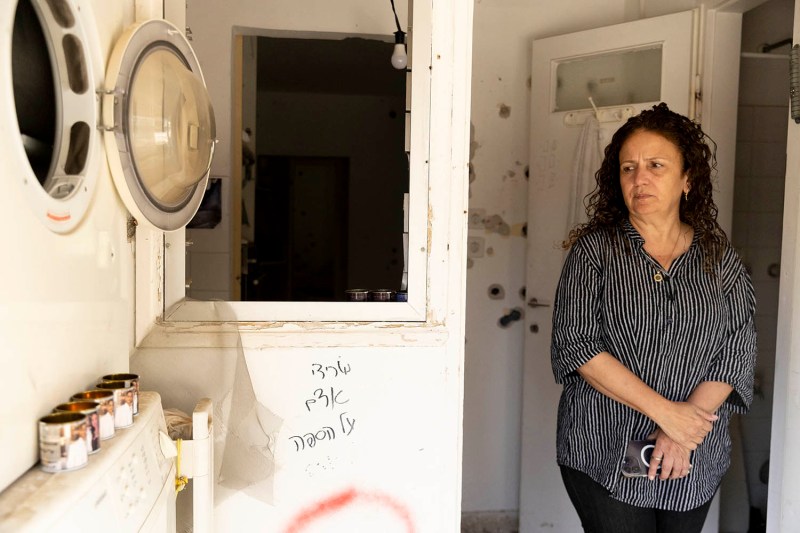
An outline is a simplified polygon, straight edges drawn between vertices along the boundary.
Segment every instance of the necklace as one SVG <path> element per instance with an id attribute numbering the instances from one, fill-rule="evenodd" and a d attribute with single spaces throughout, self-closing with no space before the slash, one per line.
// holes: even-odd
<path id="1" fill-rule="evenodd" d="M 685 233 L 681 227 L 677 236 L 672 250 L 668 256 L 656 256 L 659 257 L 667 257 L 667 263 L 666 268 L 658 269 L 653 278 L 657 282 L 661 282 L 663 279 L 663 271 L 668 270 L 675 255 L 678 243 L 681 237 Z"/>

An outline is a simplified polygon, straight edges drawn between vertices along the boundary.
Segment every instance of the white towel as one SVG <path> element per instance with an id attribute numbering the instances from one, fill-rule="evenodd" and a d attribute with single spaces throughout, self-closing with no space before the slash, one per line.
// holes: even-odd
<path id="1" fill-rule="evenodd" d="M 595 115 L 589 115 L 586 120 L 580 133 L 575 152 L 573 168 L 567 232 L 578 224 L 586 221 L 586 213 L 584 203 L 585 196 L 592 192 L 596 186 L 595 175 L 603 160 L 603 146 L 601 142 L 601 127 Z"/>

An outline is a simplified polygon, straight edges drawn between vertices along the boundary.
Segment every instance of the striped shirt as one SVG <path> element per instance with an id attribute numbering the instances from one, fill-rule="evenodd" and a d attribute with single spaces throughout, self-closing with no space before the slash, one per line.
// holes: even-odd
<path id="1" fill-rule="evenodd" d="M 745 413 L 751 404 L 757 338 L 754 325 L 755 295 L 749 276 L 735 251 L 728 246 L 713 276 L 703 270 L 703 254 L 696 235 L 688 251 L 675 260 L 667 273 L 643 248 L 644 240 L 627 220 L 616 229 L 617 247 L 612 246 L 608 233 L 599 231 L 583 236 L 573 246 L 567 256 L 558 285 L 554 307 L 551 355 L 555 380 L 564 386 L 558 410 L 557 463 L 583 472 L 608 489 L 613 497 L 631 505 L 677 511 L 694 509 L 712 498 L 730 462 L 731 443 L 728 428 L 732 413 Z M 593 389 L 575 370 L 603 351 L 609 352 L 659 394 L 672 401 L 685 401 L 698 384 L 704 381 L 728 382 L 734 389 L 717 413 L 719 417 L 701 445 L 692 454 L 693 470 L 685 479 L 663 481 L 622 477 L 621 464 L 629 439 L 644 439 L 657 427 L 651 419 Z"/>

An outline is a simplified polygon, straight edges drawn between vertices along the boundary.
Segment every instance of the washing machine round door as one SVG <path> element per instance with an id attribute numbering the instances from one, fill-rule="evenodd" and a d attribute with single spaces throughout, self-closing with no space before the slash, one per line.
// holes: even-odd
<path id="1" fill-rule="evenodd" d="M 109 164 L 117 190 L 128 209 L 140 223 L 145 222 L 162 230 L 171 231 L 184 227 L 196 213 L 204 194 L 216 140 L 214 114 L 197 59 L 181 31 L 167 21 L 154 19 L 131 26 L 119 39 L 112 53 L 106 75 L 106 88 L 102 100 L 102 120 Z"/>

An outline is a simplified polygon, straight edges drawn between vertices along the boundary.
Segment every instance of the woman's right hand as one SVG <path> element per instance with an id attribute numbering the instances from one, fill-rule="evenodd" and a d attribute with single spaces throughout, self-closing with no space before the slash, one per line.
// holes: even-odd
<path id="1" fill-rule="evenodd" d="M 669 406 L 655 421 L 664 433 L 677 444 L 691 450 L 695 450 L 702 442 L 713 426 L 713 422 L 717 420 L 718 416 L 695 405 L 687 402 L 670 402 Z"/>
<path id="2" fill-rule="evenodd" d="M 647 437 L 656 440 L 656 444 L 651 455 L 651 459 L 648 473 L 648 477 L 651 481 L 658 477 L 662 480 L 669 479 L 679 479 L 688 475 L 691 469 L 691 451 L 677 444 L 664 433 L 660 428 Z"/>

